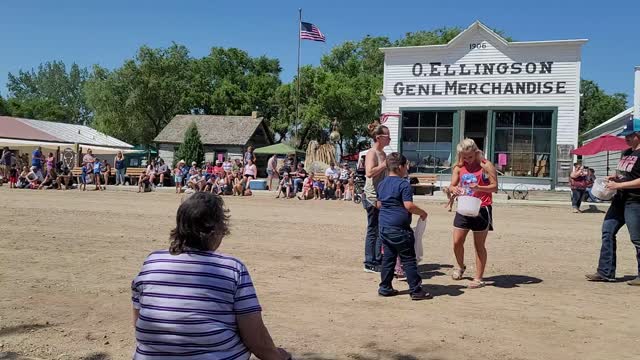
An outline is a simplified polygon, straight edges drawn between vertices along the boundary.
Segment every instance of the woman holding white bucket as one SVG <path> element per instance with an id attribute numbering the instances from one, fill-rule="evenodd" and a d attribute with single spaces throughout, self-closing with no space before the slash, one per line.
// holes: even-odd
<path id="1" fill-rule="evenodd" d="M 487 260 L 487 252 L 485 246 L 485 242 L 489 231 L 493 231 L 492 218 L 492 194 L 498 190 L 497 173 L 493 164 L 485 158 L 473 139 L 466 138 L 457 145 L 457 163 L 453 169 L 450 190 L 452 194 L 458 194 L 459 210 L 454 219 L 453 228 L 453 248 L 457 263 L 457 267 L 452 274 L 453 280 L 461 280 L 466 269 L 464 262 L 464 243 L 469 232 L 473 232 L 476 255 L 476 272 L 473 280 L 467 288 L 480 288 L 486 285 L 483 281 L 483 276 Z M 480 207 L 474 217 L 475 210 L 471 208 L 479 201 Z M 464 202 L 465 211 L 461 211 L 460 206 Z M 466 196 L 476 198 L 470 200 Z"/>

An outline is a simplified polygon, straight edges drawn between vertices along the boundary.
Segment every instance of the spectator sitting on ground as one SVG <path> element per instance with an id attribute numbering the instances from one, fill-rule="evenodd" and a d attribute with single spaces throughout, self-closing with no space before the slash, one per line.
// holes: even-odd
<path id="1" fill-rule="evenodd" d="M 18 188 L 26 188 L 30 183 L 27 177 L 29 173 L 29 170 L 27 166 L 23 166 L 22 172 L 20 174 L 18 178 L 18 185 L 17 183 Z"/>
<path id="2" fill-rule="evenodd" d="M 313 186 L 314 200 L 319 200 L 323 198 L 324 194 L 324 182 L 320 180 L 315 180 L 314 178 Z"/>
<path id="3" fill-rule="evenodd" d="M 49 159 L 47 162 L 47 171 L 46 175 L 38 188 L 39 190 L 43 190 L 45 186 L 49 189 L 55 187 L 55 186 L 57 182 L 57 174 L 55 168 L 55 163 L 50 169 L 49 166 Z"/>
<path id="4" fill-rule="evenodd" d="M 195 174 L 191 176 L 188 183 L 188 187 L 196 191 L 203 191 L 206 185 L 207 180 L 206 180 L 202 174 L 202 171 L 198 169 Z"/>
<path id="5" fill-rule="evenodd" d="M 248 188 L 249 184 L 249 179 L 246 175 L 244 176 L 239 172 L 238 171 L 234 184 L 234 188 L 233 190 L 234 196 L 245 196 L 247 193 L 247 189 L 250 193 L 250 191 Z"/>
<path id="6" fill-rule="evenodd" d="M 258 173 L 257 168 L 252 159 L 247 159 L 247 162 L 244 168 L 244 176 L 247 180 L 247 184 L 249 184 L 251 180 L 256 179 Z"/>
<path id="7" fill-rule="evenodd" d="M 222 166 L 226 174 L 227 173 L 233 171 L 233 165 L 229 158 L 227 157 L 223 163 L 223 165 Z"/>
<path id="8" fill-rule="evenodd" d="M 159 187 L 163 187 L 164 185 L 164 181 L 166 176 L 170 176 L 170 170 L 169 166 L 165 163 L 163 159 L 160 159 L 158 164 L 157 173 L 158 177 L 159 175 L 159 181 L 158 185 Z"/>
<path id="9" fill-rule="evenodd" d="M 283 177 L 279 184 L 279 190 L 276 199 L 280 198 L 281 194 L 285 194 L 285 199 L 287 199 L 291 197 L 292 189 L 293 184 L 288 172 L 284 172 L 286 173 L 283 173 Z"/>
<path id="10" fill-rule="evenodd" d="M 217 160 L 215 165 L 213 168 L 213 174 L 218 178 L 224 176 L 226 173 L 222 165 L 222 161 L 218 160 Z"/>
<path id="11" fill-rule="evenodd" d="M 302 185 L 307 177 L 308 175 L 307 171 L 304 168 L 304 164 L 302 163 L 298 163 L 297 167 L 297 171 L 292 175 L 294 176 L 293 181 L 292 196 L 294 196 L 302 189 Z"/>
<path id="12" fill-rule="evenodd" d="M 176 227 L 171 231 L 169 251 L 155 251 L 147 257 L 140 272 L 132 282 L 133 312 L 136 342 L 136 353 L 133 358 L 150 358 L 158 354 L 160 358 L 173 359 L 191 358 L 187 354 L 197 353 L 197 359 L 232 359 L 245 360 L 254 355 L 260 359 L 283 360 L 291 359 L 290 353 L 276 347 L 262 319 L 260 305 L 248 269 L 240 260 L 217 252 L 224 237 L 229 234 L 228 218 L 221 197 L 206 193 L 196 193 L 184 201 L 177 210 Z M 182 347 L 174 344 L 184 345 L 193 344 L 198 350 Z M 180 311 L 164 311 L 160 309 L 177 309 Z M 201 334 L 206 334 L 206 342 Z"/>
<path id="13" fill-rule="evenodd" d="M 29 173 L 27 174 L 26 178 L 29 183 L 29 187 L 32 189 L 38 189 L 39 185 L 43 181 L 41 180 L 42 176 L 40 172 L 36 166 L 32 166 Z"/>
<path id="14" fill-rule="evenodd" d="M 341 171 L 334 166 L 337 165 L 333 162 L 331 162 L 330 165 L 330 167 L 326 169 L 325 174 L 326 178 L 328 179 L 330 178 L 334 180 L 339 180 L 340 172 Z"/>
<path id="15" fill-rule="evenodd" d="M 336 183 L 333 177 L 328 177 L 325 184 L 324 193 L 324 199 L 327 200 L 335 200 L 336 198 Z"/>
<path id="16" fill-rule="evenodd" d="M 144 171 L 140 176 L 138 184 L 138 193 L 150 191 L 151 186 L 151 178 L 148 171 Z"/>
<path id="17" fill-rule="evenodd" d="M 66 190 L 70 187 L 72 186 L 72 175 L 70 170 L 67 166 L 63 166 L 56 180 L 58 188 L 58 190 Z M 59 165 L 62 166 L 62 164 L 60 161 Z"/>
<path id="18" fill-rule="evenodd" d="M 213 164 L 212 166 L 210 161 L 205 162 L 203 177 L 204 176 L 206 180 L 209 180 L 213 174 L 214 173 L 213 168 Z"/>
<path id="19" fill-rule="evenodd" d="M 313 190 L 314 175 L 312 172 L 304 181 L 302 189 L 302 197 L 298 196 L 299 201 L 300 200 L 308 200 L 312 199 L 314 195 Z"/>
<path id="20" fill-rule="evenodd" d="M 243 167 L 242 161 L 243 160 L 239 159 L 236 158 L 233 164 L 232 169 L 234 172 L 234 173 L 243 169 L 244 165 Z"/>

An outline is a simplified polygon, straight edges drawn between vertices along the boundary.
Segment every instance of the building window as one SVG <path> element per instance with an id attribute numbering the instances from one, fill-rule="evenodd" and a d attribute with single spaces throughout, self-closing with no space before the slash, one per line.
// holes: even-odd
<path id="1" fill-rule="evenodd" d="M 402 118 L 402 153 L 406 156 L 410 163 L 410 172 L 427 173 L 450 173 L 450 167 L 452 159 L 452 147 L 454 111 L 448 111 L 438 112 L 432 111 L 404 111 Z"/>
<path id="2" fill-rule="evenodd" d="M 550 177 L 550 159 L 552 142 L 552 111 L 497 111 L 495 115 L 496 126 L 495 135 L 495 156 L 494 161 L 498 170 L 508 176 Z"/>

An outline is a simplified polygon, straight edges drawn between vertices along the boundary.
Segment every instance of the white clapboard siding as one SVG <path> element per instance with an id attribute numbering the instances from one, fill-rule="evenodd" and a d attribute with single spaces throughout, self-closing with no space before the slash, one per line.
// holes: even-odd
<path id="1" fill-rule="evenodd" d="M 554 107 L 558 107 L 557 144 L 577 145 L 578 137 L 580 64 L 582 41 L 576 41 L 523 44 L 506 44 L 488 33 L 481 27 L 469 27 L 462 36 L 456 39 L 446 47 L 424 47 L 385 49 L 384 82 L 382 100 L 382 112 L 398 113 L 407 108 L 439 108 L 492 107 Z M 409 84 L 436 84 L 440 92 L 444 90 L 446 81 L 454 81 L 470 83 L 500 82 L 504 84 L 508 82 L 566 82 L 565 93 L 514 95 L 443 95 L 399 96 L 394 93 L 394 85 L 398 82 Z M 493 75 L 473 75 L 474 70 L 473 63 L 533 63 L 548 62 L 553 61 L 551 73 L 543 74 L 528 74 L 524 71 L 519 74 L 498 74 L 495 70 Z M 415 63 L 422 63 L 425 74 L 430 72 L 429 63 L 453 64 L 452 69 L 459 70 L 459 64 L 467 64 L 467 69 L 471 69 L 472 75 L 436 76 L 414 76 L 412 70 Z M 390 128 L 392 141 L 390 147 L 394 150 L 398 149 L 400 119 L 390 117 L 386 125 Z M 486 48 L 469 50 L 470 43 L 484 43 Z M 444 74 L 444 66 L 440 66 L 440 71 Z"/>
<path id="2" fill-rule="evenodd" d="M 606 164 L 607 158 L 607 153 L 603 152 L 592 156 L 583 156 L 583 165 L 594 169 L 597 177 L 602 177 L 615 174 L 616 167 L 621 156 L 621 152 L 609 152 L 609 173 L 607 174 L 607 168 Z"/>

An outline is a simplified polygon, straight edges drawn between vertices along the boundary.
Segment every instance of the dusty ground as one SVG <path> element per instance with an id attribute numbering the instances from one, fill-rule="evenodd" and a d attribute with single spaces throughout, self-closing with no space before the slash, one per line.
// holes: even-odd
<path id="1" fill-rule="evenodd" d="M 640 290 L 622 283 L 598 284 L 585 282 L 583 274 L 594 270 L 599 246 L 599 228 L 603 213 L 572 215 L 567 209 L 499 206 L 495 209 L 497 231 L 490 236 L 487 276 L 494 286 L 476 290 L 465 289 L 465 282 L 451 281 L 450 225 L 453 217 L 436 204 L 424 204 L 431 214 L 428 232 L 423 239 L 426 255 L 423 276 L 435 298 L 429 301 L 411 302 L 406 295 L 393 298 L 379 298 L 376 293 L 378 278 L 361 270 L 365 213 L 357 205 L 334 202 L 279 201 L 264 197 L 227 199 L 233 220 L 232 235 L 225 239 L 221 250 L 241 258 L 249 265 L 264 309 L 264 315 L 276 342 L 292 351 L 298 359 L 320 360 L 339 359 L 371 360 L 376 359 L 640 359 L 640 314 L 637 310 Z M 21 356 L 49 359 L 130 359 L 133 347 L 129 285 L 150 250 L 166 247 L 168 234 L 179 200 L 172 194 L 163 193 L 12 191 L 0 187 L 0 341 L 0 359 L 15 359 Z M 634 274 L 635 258 L 625 229 L 619 239 L 619 277 Z M 406 290 L 404 282 L 396 286 Z"/>

